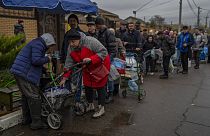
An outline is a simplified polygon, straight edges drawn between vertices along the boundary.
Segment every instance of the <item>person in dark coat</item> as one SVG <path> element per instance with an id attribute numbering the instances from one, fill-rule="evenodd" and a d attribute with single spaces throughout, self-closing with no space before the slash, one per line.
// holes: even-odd
<path id="1" fill-rule="evenodd" d="M 151 50 L 155 48 L 158 48 L 157 44 L 154 40 L 154 37 L 151 35 L 149 35 L 146 41 L 143 45 L 143 52 L 145 52 L 149 50 Z M 154 75 L 155 69 L 155 59 L 150 56 L 146 57 L 146 76 L 149 70 L 150 67 L 150 71 L 151 73 L 149 74 Z"/>
<path id="2" fill-rule="evenodd" d="M 24 47 L 22 49 L 17 56 L 10 70 L 12 74 L 14 74 L 15 79 L 20 90 L 22 94 L 22 104 L 23 120 L 23 124 L 30 124 L 31 129 L 37 129 L 46 128 L 47 126 L 42 122 L 41 117 L 41 98 L 39 90 L 40 80 L 42 73 L 42 69 L 44 64 L 50 62 L 51 58 L 52 57 L 45 56 L 46 51 L 51 47 L 56 44 L 54 39 L 52 35 L 48 33 L 44 34 L 40 37 L 35 39 L 30 42 Z"/>
<path id="3" fill-rule="evenodd" d="M 72 29 L 75 29 L 79 32 L 84 32 L 80 29 L 79 25 L 79 21 L 78 17 L 74 14 L 71 14 L 68 18 L 68 24 L 70 25 L 71 29 L 69 31 Z M 64 38 L 60 54 L 61 54 L 61 63 L 64 64 L 66 59 L 67 52 L 68 46 L 68 41 L 66 37 L 66 34 L 69 32 L 67 31 L 64 36 Z"/>
<path id="4" fill-rule="evenodd" d="M 136 30 L 135 29 L 134 23 L 133 22 L 129 22 L 128 25 L 128 31 L 124 33 L 123 39 L 122 40 L 126 49 L 127 52 L 132 52 L 139 51 L 142 47 L 142 40 L 140 36 L 140 32 Z"/>
<path id="5" fill-rule="evenodd" d="M 91 36 L 97 39 L 98 38 L 97 35 L 95 23 L 96 22 L 92 21 L 87 23 L 88 29 L 89 30 L 85 33 L 87 36 Z"/>
<path id="6" fill-rule="evenodd" d="M 107 50 L 110 57 L 111 63 L 113 60 L 117 55 L 116 38 L 114 34 L 109 30 L 105 24 L 105 20 L 102 17 L 98 16 L 95 21 L 96 27 L 96 28 L 98 31 L 98 38 L 97 38 Z M 113 101 L 113 97 L 111 96 L 113 96 L 114 86 L 114 82 L 112 81 L 108 81 L 108 85 L 107 89 L 108 88 L 107 92 L 108 92 L 107 96 L 106 103 L 108 103 L 112 101 Z"/>
<path id="7" fill-rule="evenodd" d="M 163 68 L 164 72 L 163 75 L 160 75 L 160 79 L 168 79 L 169 67 L 170 60 L 171 56 L 175 53 L 175 46 L 172 40 L 172 39 L 169 38 L 169 36 L 164 35 L 162 31 L 159 31 L 157 35 L 157 39 L 158 37 L 157 41 L 158 45 L 161 49 L 163 53 Z"/>
<path id="8" fill-rule="evenodd" d="M 23 26 L 24 21 L 22 20 L 18 20 L 18 23 L 14 25 L 14 34 L 16 35 L 20 34 L 24 35 L 23 39 L 21 40 L 21 44 L 25 42 L 26 40 L 24 28 L 24 24 Z"/>
<path id="9" fill-rule="evenodd" d="M 124 33 L 127 31 L 126 26 L 127 26 L 127 22 L 125 21 L 121 21 L 120 23 L 120 27 L 116 32 L 116 38 L 120 38 L 122 41 Z"/>

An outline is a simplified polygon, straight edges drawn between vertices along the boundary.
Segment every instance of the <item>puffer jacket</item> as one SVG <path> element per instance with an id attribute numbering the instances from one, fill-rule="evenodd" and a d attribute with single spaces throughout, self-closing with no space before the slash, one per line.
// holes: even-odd
<path id="1" fill-rule="evenodd" d="M 186 33 L 182 33 L 178 36 L 177 45 L 176 46 L 179 51 L 183 53 L 184 53 L 188 52 L 189 48 L 191 48 L 194 42 L 193 40 L 193 36 L 189 33 L 188 32 Z M 187 47 L 184 47 L 183 44 L 186 43 L 187 45 Z"/>
<path id="2" fill-rule="evenodd" d="M 96 73 L 94 74 L 99 75 L 104 74 L 106 73 L 101 73 L 102 71 L 100 70 L 102 65 L 104 65 L 109 72 L 110 70 L 110 59 L 107 51 L 105 47 L 96 39 L 92 37 L 83 35 L 81 33 L 80 47 L 76 49 L 72 48 L 69 47 L 68 52 L 68 53 L 65 64 L 65 69 L 67 69 L 75 63 L 77 63 L 82 62 L 84 58 L 89 58 L 91 59 L 91 63 L 89 64 L 84 68 L 83 69 L 82 74 L 83 78 L 83 82 L 84 86 L 90 87 L 93 88 L 101 88 L 105 86 L 108 80 L 108 75 L 99 81 L 99 80 L 93 78 L 91 74 L 95 69 L 99 68 L 99 71 Z M 70 69 L 65 75 L 64 73 L 64 77 L 68 78 L 71 74 L 73 71 L 73 69 Z"/>
<path id="3" fill-rule="evenodd" d="M 35 39 L 30 42 L 20 51 L 15 60 L 10 70 L 13 75 L 19 76 L 32 83 L 38 86 L 39 84 L 42 72 L 42 65 L 49 62 L 49 58 L 44 56 L 47 50 L 47 46 L 43 38 L 40 37 L 40 38 Z"/>
<path id="4" fill-rule="evenodd" d="M 108 54 L 112 54 L 113 52 L 115 54 L 117 50 L 115 40 L 116 42 L 116 38 L 115 36 L 109 29 L 105 27 L 105 28 L 102 29 L 98 31 L 98 38 L 97 38 L 107 50 L 108 52 Z"/>

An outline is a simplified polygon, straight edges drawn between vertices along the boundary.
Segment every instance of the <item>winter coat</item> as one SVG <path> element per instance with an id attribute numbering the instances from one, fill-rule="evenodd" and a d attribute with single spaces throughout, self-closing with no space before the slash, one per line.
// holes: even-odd
<path id="1" fill-rule="evenodd" d="M 202 47 L 203 47 L 206 42 L 206 41 L 203 35 L 199 34 L 194 34 L 194 39 L 193 50 L 198 50 Z"/>
<path id="2" fill-rule="evenodd" d="M 60 54 L 61 58 L 61 63 L 65 63 L 66 58 L 67 54 L 68 46 L 69 45 L 68 42 L 66 35 L 70 30 L 65 33 L 63 42 Z M 79 26 L 75 29 L 79 32 L 83 32 L 80 28 Z"/>
<path id="3" fill-rule="evenodd" d="M 117 48 L 116 50 L 116 45 L 115 40 L 116 42 L 116 37 L 114 35 L 110 30 L 105 27 L 105 28 L 102 29 L 98 31 L 98 38 L 97 38 L 107 50 L 109 54 L 110 54 L 114 53 L 115 55 Z"/>
<path id="4" fill-rule="evenodd" d="M 46 43 L 42 37 L 35 39 L 30 42 L 20 51 L 15 60 L 10 70 L 14 75 L 19 76 L 32 83 L 38 86 L 40 81 L 40 79 L 42 72 L 42 65 L 49 62 L 49 58 L 44 56 L 47 50 L 47 46 Z"/>
<path id="5" fill-rule="evenodd" d="M 163 56 L 172 56 L 175 52 L 175 46 L 172 40 L 169 36 L 165 36 L 161 39 L 158 39 L 157 42 L 158 46 L 160 47 L 163 52 Z"/>
<path id="6" fill-rule="evenodd" d="M 86 32 L 85 34 L 86 36 L 90 36 L 96 38 L 97 40 L 98 36 L 96 32 L 94 33 Z"/>
<path id="7" fill-rule="evenodd" d="M 18 24 L 18 23 L 14 25 L 14 33 L 15 35 L 20 34 L 24 34 L 24 26 L 22 24 Z"/>
<path id="8" fill-rule="evenodd" d="M 157 43 L 153 41 L 151 42 L 146 41 L 143 45 L 143 51 L 145 52 L 154 48 L 158 48 L 158 47 Z"/>
<path id="9" fill-rule="evenodd" d="M 126 44 L 125 46 L 126 50 L 129 50 L 127 51 L 131 50 L 135 50 L 137 48 L 142 48 L 142 40 L 140 36 L 140 32 L 136 30 L 132 31 L 131 33 L 131 31 L 125 32 L 123 38 L 122 42 L 123 41 L 124 42 L 128 42 L 127 46 Z"/>
<path id="10" fill-rule="evenodd" d="M 190 47 L 191 48 L 193 44 L 194 43 L 193 38 L 191 34 L 187 32 L 188 33 L 182 33 L 178 36 L 177 45 L 176 46 L 179 51 L 180 49 L 180 52 L 185 53 L 187 53 Z M 183 46 L 186 42 L 187 46 L 185 47 Z"/>
<path id="11" fill-rule="evenodd" d="M 83 78 L 83 82 L 84 86 L 95 88 L 101 88 L 105 86 L 108 80 L 108 75 L 99 81 L 93 78 L 92 77 L 91 73 L 96 69 L 99 69 L 104 65 L 109 72 L 110 70 L 110 59 L 107 51 L 105 47 L 96 39 L 92 37 L 83 35 L 80 41 L 80 46 L 78 49 L 70 48 L 68 49 L 68 53 L 67 58 L 65 63 L 65 67 L 66 69 L 70 66 L 71 66 L 75 63 L 82 62 L 84 58 L 89 58 L 91 59 L 91 63 L 85 66 L 87 67 L 83 68 L 83 74 L 82 72 Z M 64 73 L 64 77 L 70 77 L 70 76 L 73 71 L 70 69 L 65 75 Z M 106 73 L 101 73 L 100 69 L 99 71 L 95 74 L 99 75 L 104 74 Z"/>
<path id="12" fill-rule="evenodd" d="M 118 29 L 116 32 L 116 37 L 121 39 L 122 40 L 123 40 L 123 36 L 126 31 L 126 29 L 122 30 L 123 29 Z"/>

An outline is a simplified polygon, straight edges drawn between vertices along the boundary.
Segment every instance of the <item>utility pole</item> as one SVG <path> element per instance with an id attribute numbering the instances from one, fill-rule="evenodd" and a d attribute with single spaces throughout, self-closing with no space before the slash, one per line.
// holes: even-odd
<path id="1" fill-rule="evenodd" d="M 136 11 L 133 11 L 134 16 L 136 19 Z"/>
<path id="2" fill-rule="evenodd" d="M 144 15 L 144 23 L 146 19 Z"/>
<path id="3" fill-rule="evenodd" d="M 180 0 L 179 5 L 180 3 L 179 14 L 179 33 L 181 31 L 182 23 L 182 0 Z"/>
<path id="4" fill-rule="evenodd" d="M 205 28 L 209 27 L 208 26 L 208 18 L 210 17 L 206 16 Z"/>
<path id="5" fill-rule="evenodd" d="M 200 12 L 201 8 L 199 7 L 198 6 L 198 10 L 197 23 L 197 27 L 201 26 L 200 25 Z"/>

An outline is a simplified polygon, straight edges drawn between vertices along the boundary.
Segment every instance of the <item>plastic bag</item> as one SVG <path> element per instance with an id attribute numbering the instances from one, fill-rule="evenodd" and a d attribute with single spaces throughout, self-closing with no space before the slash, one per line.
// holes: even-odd
<path id="1" fill-rule="evenodd" d="M 126 68 L 129 70 L 133 71 L 137 71 L 137 62 L 134 56 L 128 56 L 130 57 L 126 57 Z"/>
<path id="2" fill-rule="evenodd" d="M 138 80 L 138 76 L 136 72 L 131 72 L 131 80 L 128 81 L 128 85 L 131 90 L 132 91 L 137 92 L 139 88 L 138 87 L 138 86 L 136 82 Z"/>
<path id="3" fill-rule="evenodd" d="M 110 71 L 108 79 L 109 77 L 109 81 L 114 81 L 120 78 L 120 74 L 119 73 L 113 64 L 112 66 L 111 64 Z"/>
<path id="4" fill-rule="evenodd" d="M 154 61 L 156 58 L 155 49 L 152 49 L 151 52 L 151 56 Z"/>

